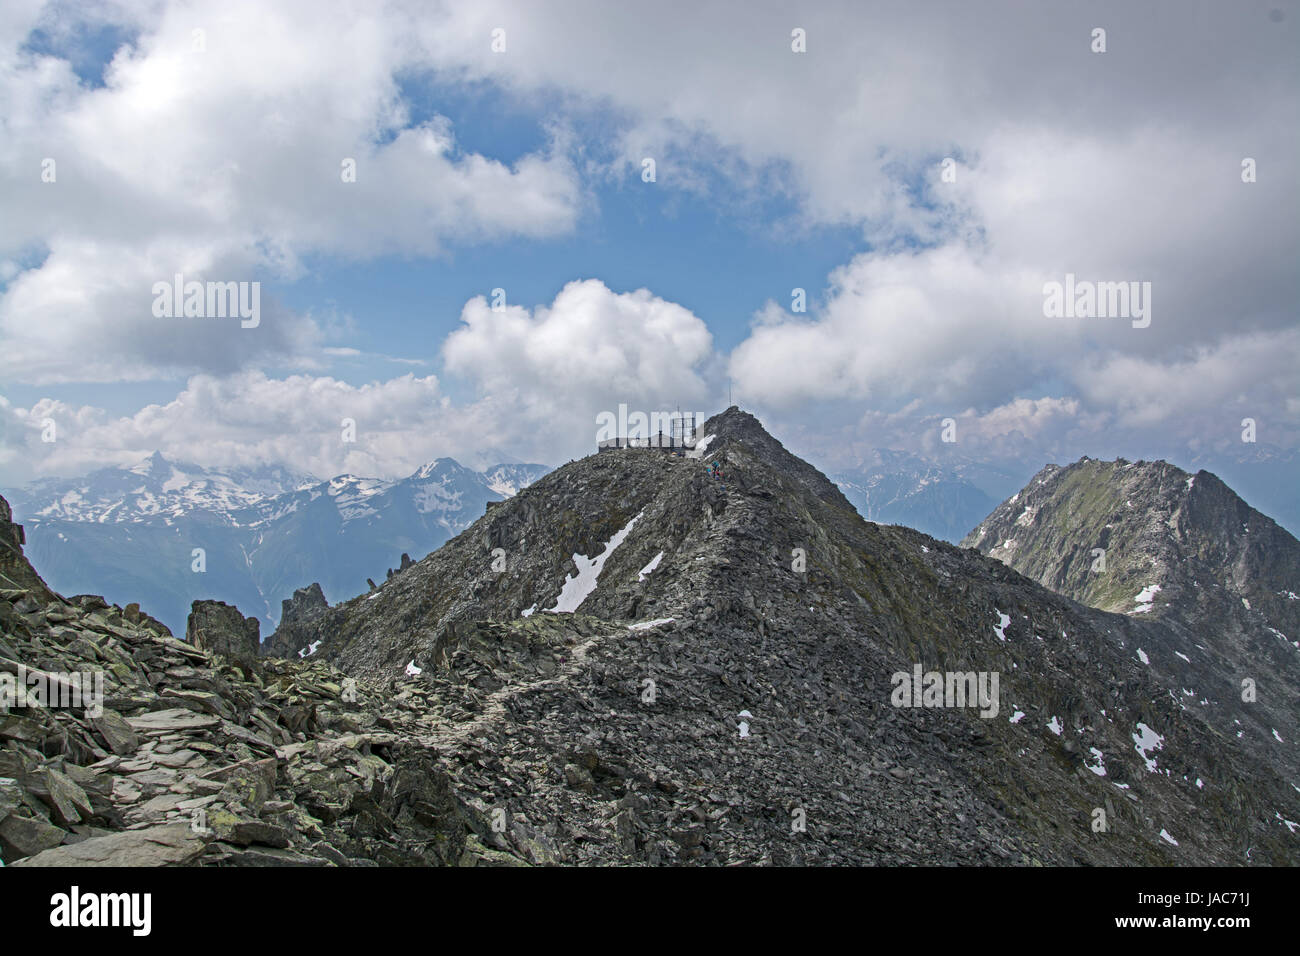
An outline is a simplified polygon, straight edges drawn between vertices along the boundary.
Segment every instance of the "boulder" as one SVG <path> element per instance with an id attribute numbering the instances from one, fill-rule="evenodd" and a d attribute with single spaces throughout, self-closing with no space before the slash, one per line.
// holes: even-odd
<path id="1" fill-rule="evenodd" d="M 19 862 L 14 866 L 43 867 L 162 866 L 188 863 L 200 855 L 205 847 L 205 840 L 187 824 L 168 824 L 144 829 L 119 832 L 108 836 L 93 837 L 75 844 L 47 849 Z"/>
<path id="2" fill-rule="evenodd" d="M 36 854 L 62 843 L 65 836 L 65 831 L 44 821 L 22 816 L 10 815 L 0 822 L 0 855 L 11 861 Z"/>
<path id="3" fill-rule="evenodd" d="M 116 755 L 127 756 L 135 752 L 139 746 L 139 739 L 132 727 L 122 715 L 110 709 L 105 709 L 100 717 L 92 719 L 91 723 L 101 741 Z"/>
<path id="4" fill-rule="evenodd" d="M 88 820 L 95 815 L 86 792 L 66 775 L 51 766 L 40 772 L 42 791 L 38 794 L 50 808 L 56 821 L 66 828 L 70 828 L 84 820 Z"/>

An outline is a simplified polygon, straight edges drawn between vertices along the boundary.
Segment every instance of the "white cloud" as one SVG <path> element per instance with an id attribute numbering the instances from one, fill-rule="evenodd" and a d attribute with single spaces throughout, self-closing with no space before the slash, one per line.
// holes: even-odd
<path id="1" fill-rule="evenodd" d="M 62 6 L 0 33 L 0 254 L 8 272 L 35 252 L 39 263 L 16 277 L 0 298 L 0 332 L 8 346 L 0 356 L 0 375 L 14 381 L 41 382 L 165 377 L 196 370 L 224 373 L 259 362 L 300 362 L 314 347 L 310 318 L 285 316 L 278 329 L 255 336 L 163 326 L 148 312 L 152 283 L 188 271 L 188 278 L 247 281 L 298 276 L 307 253 L 363 259 L 385 254 L 437 256 L 451 243 L 565 234 L 573 228 L 582 199 L 573 167 L 559 151 L 526 155 L 510 165 L 457 149 L 450 123 L 438 116 L 413 127 L 397 86 L 401 71 L 424 67 L 407 40 L 407 19 L 389 7 L 334 14 L 314 3 L 260 4 L 222 1 L 119 11 L 119 19 L 140 30 L 134 45 L 120 48 L 98 89 L 80 84 L 67 61 L 22 50 L 27 28 L 48 23 L 55 34 L 77 12 Z M 342 181 L 343 161 L 356 161 L 356 182 Z M 55 182 L 40 179 L 46 158 L 55 161 Z M 195 29 L 203 31 L 203 51 L 194 50 Z"/>
<path id="2" fill-rule="evenodd" d="M 100 410 L 45 400 L 28 409 L 9 408 L 7 429 L 11 456 L 21 455 L 35 472 L 46 474 L 76 474 L 97 466 L 133 464 L 156 449 L 172 459 L 207 465 L 251 465 L 281 462 L 325 477 L 344 472 L 391 477 L 408 473 L 449 445 L 468 445 L 470 423 L 444 414 L 446 401 L 436 377 L 409 375 L 357 387 L 328 377 L 298 375 L 275 380 L 256 370 L 222 376 L 195 375 L 171 402 L 146 406 L 132 415 L 114 418 Z M 58 429 L 55 443 L 41 442 L 40 427 L 44 418 L 54 419 Z M 356 422 L 355 443 L 343 441 L 344 418 Z M 16 471 L 19 463 L 7 462 Z"/>
<path id="3" fill-rule="evenodd" d="M 702 371 L 712 357 L 711 337 L 704 323 L 686 309 L 640 290 L 619 294 L 591 280 L 568 283 L 549 306 L 493 312 L 481 296 L 465 304 L 462 327 L 449 337 L 444 349 L 448 369 L 474 382 L 481 397 L 459 405 L 445 394 L 437 377 L 408 375 L 357 386 L 327 376 L 297 375 L 274 379 L 259 371 L 193 376 L 175 399 L 115 419 L 99 409 L 45 399 L 26 409 L 0 404 L 6 435 L 0 455 L 0 469 L 22 481 L 34 474 L 74 474 L 108 464 L 131 464 L 158 449 L 172 459 L 213 466 L 280 463 L 325 477 L 344 472 L 377 477 L 403 477 L 434 457 L 450 456 L 472 465 L 487 465 L 508 456 L 552 463 L 594 450 L 597 413 L 625 402 L 634 410 L 671 410 L 679 401 L 685 410 L 712 411 L 702 402 L 708 390 Z M 41 441 L 41 425 L 48 418 L 57 424 L 57 441 Z M 343 442 L 343 419 L 355 421 L 355 443 Z"/>
<path id="4" fill-rule="evenodd" d="M 1199 429 L 1210 435 L 1236 435 L 1243 414 L 1281 428 L 1282 436 L 1275 429 L 1273 440 L 1295 442 L 1300 421 L 1294 402 L 1297 357 L 1300 353 L 1300 328 L 1261 332 L 1227 333 L 1219 343 L 1176 354 L 1164 361 L 1128 355 L 1110 355 L 1084 365 L 1076 376 L 1080 392 L 1091 405 L 1112 409 L 1119 425 L 1130 428 L 1173 427 L 1191 439 Z"/>
<path id="5" fill-rule="evenodd" d="M 634 178 L 642 155 L 661 156 L 659 187 L 726 190 L 730 179 L 795 196 L 804 222 L 859 226 L 876 246 L 832 274 L 824 307 L 802 317 L 765 309 L 729 361 L 740 394 L 770 410 L 825 418 L 827 402 L 851 419 L 861 401 L 896 409 L 921 396 L 926 412 L 969 407 L 984 416 L 1033 394 L 1088 401 L 1075 422 L 1139 422 L 1118 391 L 1096 384 L 1098 366 L 1176 378 L 1190 352 L 1234 359 L 1238 337 L 1293 328 L 1300 285 L 1293 263 L 1300 239 L 1297 183 L 1283 172 L 1300 160 L 1296 119 L 1300 69 L 1290 53 L 1298 18 L 1271 18 L 1263 8 L 1104 3 L 1091 7 L 1087 18 L 1057 6 L 830 4 L 793 11 L 779 4 L 754 4 L 739 18 L 724 4 L 646 18 L 640 9 L 581 4 L 556 10 L 477 2 L 451 6 L 453 30 L 428 25 L 419 40 L 436 58 L 523 93 L 559 89 L 620 119 L 614 146 L 619 172 Z M 1153 325 L 1140 331 L 1118 320 L 1045 320 L 1041 285 L 1068 272 L 1093 281 L 1151 281 Z M 1203 376 L 1195 405 L 1209 410 L 1233 395 L 1223 376 Z M 1182 413 L 1174 402 L 1151 400 L 1144 418 L 1167 432 Z M 508 28 L 511 52 L 492 58 L 480 38 L 494 24 Z M 1276 380 L 1245 391 L 1286 414 Z M 1248 155 L 1273 172 L 1252 185 L 1241 182 L 1241 160 Z M 1091 29 L 1106 22 L 1110 52 L 1090 52 Z M 957 157 L 957 183 L 940 183 L 938 160 Z M 790 53 L 790 28 L 807 29 L 808 54 Z M 1200 418 L 1175 424 L 1189 434 L 1210 426 Z M 673 50 L 673 69 L 663 70 L 664 50 Z M 1214 57 L 1201 56 L 1212 36 Z"/>
<path id="6" fill-rule="evenodd" d="M 0 374 L 28 382 L 130 379 L 203 372 L 232 376 L 228 389 L 289 396 L 325 418 L 362 394 L 328 378 L 249 379 L 243 369 L 356 358 L 341 348 L 325 351 L 321 321 L 280 311 L 258 331 L 158 324 L 140 312 L 150 283 L 184 268 L 226 278 L 300 275 L 306 256 L 437 255 L 456 242 L 571 233 L 592 179 L 638 176 L 641 156 L 660 158 L 658 188 L 754 201 L 775 194 L 796 199 L 795 227 L 852 225 L 873 245 L 834 271 L 806 317 L 766 307 L 728 362 L 745 401 L 826 430 L 872 427 L 882 440 L 927 434 L 939 415 L 954 415 L 971 439 L 1038 450 L 1071 435 L 1127 429 L 1192 438 L 1217 428 L 1229 409 L 1264 407 L 1294 431 L 1300 421 L 1286 360 L 1296 355 L 1297 141 L 1296 15 L 1272 20 L 1263 6 L 1097 3 L 1086 18 L 1064 6 L 828 4 L 792 12 L 783 4 L 658 6 L 653 17 L 637 6 L 571 3 L 560 7 L 465 0 L 436 7 L 396 2 L 367 8 L 239 3 L 110 7 L 101 17 L 141 31 L 94 90 L 79 85 L 67 62 L 19 52 L 38 15 L 27 6 L 0 28 L 0 275 L 10 279 L 0 303 Z M 531 457 L 541 448 L 568 453 L 572 426 L 617 403 L 705 403 L 722 375 L 708 327 L 697 316 L 644 290 L 617 295 L 596 280 L 569 284 L 550 307 L 493 313 L 473 299 L 442 350 L 447 369 L 475 390 L 454 407 L 430 378 L 413 391 L 443 409 L 435 426 L 401 379 L 372 386 L 416 425 L 392 420 L 394 463 L 488 443 Z M 429 72 L 439 80 L 494 84 L 565 129 L 570 120 L 595 133 L 577 145 L 566 136 L 509 166 L 457 149 L 454 130 L 438 115 L 413 127 L 397 79 Z M 1042 314 L 1042 283 L 1071 271 L 1084 279 L 1152 281 L 1153 325 L 1137 331 L 1121 320 L 1047 320 Z M 327 470 L 334 457 L 291 440 L 275 453 L 278 424 L 249 421 L 208 448 L 256 456 L 304 454 Z M 177 399 L 191 429 L 209 435 L 196 415 L 221 413 L 198 393 L 227 387 L 202 374 Z M 1090 28 L 1106 22 L 1111 52 L 1088 52 Z M 58 186 L 38 182 L 43 156 L 59 159 Z M 958 158 L 957 183 L 939 183 L 939 158 Z M 789 52 L 794 25 L 808 29 L 809 53 Z M 357 158 L 357 183 L 340 183 L 339 160 Z M 1240 182 L 1242 157 L 1258 159 L 1259 182 Z M 507 30 L 508 52 L 491 53 L 490 32 Z M 143 430 L 130 441 L 146 452 L 161 434 Z M 194 27 L 205 29 L 206 53 L 191 52 Z M 48 253 L 39 266 L 12 277 L 20 262 Z"/>
<path id="7" fill-rule="evenodd" d="M 576 422 L 593 424 L 596 411 L 616 408 L 621 401 L 644 411 L 669 410 L 679 403 L 687 410 L 713 393 L 705 377 L 712 357 L 712 337 L 704 322 L 682 306 L 663 300 L 644 289 L 616 294 L 596 279 L 567 283 L 551 305 L 532 310 L 510 305 L 495 313 L 483 296 L 467 302 L 461 316 L 463 325 L 448 337 L 442 350 L 448 372 L 467 378 L 498 406 L 531 424 L 561 430 Z"/>

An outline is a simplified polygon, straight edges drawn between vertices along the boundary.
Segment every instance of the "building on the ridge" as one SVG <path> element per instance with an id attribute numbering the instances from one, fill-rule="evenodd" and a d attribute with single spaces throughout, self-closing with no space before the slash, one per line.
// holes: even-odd
<path id="1" fill-rule="evenodd" d="M 695 442 L 696 414 L 691 412 L 673 414 L 668 433 L 661 428 L 657 433 L 648 437 L 636 437 L 620 436 L 597 443 L 597 453 L 629 448 L 642 448 L 656 450 L 667 453 L 681 455 L 693 448 Z"/>

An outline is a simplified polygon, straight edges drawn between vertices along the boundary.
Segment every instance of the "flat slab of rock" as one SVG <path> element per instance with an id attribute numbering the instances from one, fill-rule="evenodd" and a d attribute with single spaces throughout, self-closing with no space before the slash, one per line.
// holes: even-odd
<path id="1" fill-rule="evenodd" d="M 200 714 L 184 708 L 174 708 L 149 713 L 136 717 L 127 718 L 127 722 L 134 731 L 147 733 L 156 732 L 209 729 L 220 725 L 220 718 L 205 714 Z"/>
<path id="2" fill-rule="evenodd" d="M 92 725 L 103 741 L 113 753 L 122 756 L 127 756 L 135 752 L 139 746 L 139 741 L 130 724 L 116 711 L 105 709 L 99 718 L 92 719 Z"/>
<path id="3" fill-rule="evenodd" d="M 145 829 L 115 833 L 109 836 L 96 837 L 74 844 L 45 850 L 27 859 L 16 862 L 12 866 L 45 867 L 154 866 L 177 865 L 187 863 L 201 854 L 206 842 L 186 824 L 169 824 Z"/>

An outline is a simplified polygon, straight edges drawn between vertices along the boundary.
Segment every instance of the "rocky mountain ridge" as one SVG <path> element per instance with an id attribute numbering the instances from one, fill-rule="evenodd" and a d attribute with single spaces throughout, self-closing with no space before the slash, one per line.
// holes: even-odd
<path id="1" fill-rule="evenodd" d="M 998 507 L 963 541 L 1053 590 L 1092 606 L 1165 625 L 1132 652 L 1143 666 L 1159 674 L 1184 706 L 1199 708 L 1219 732 L 1300 780 L 1295 744 L 1300 731 L 1300 542 L 1269 518 L 1249 506 L 1212 473 L 1203 470 L 1192 475 L 1166 462 L 1083 460 L 1068 466 L 1047 465 L 1026 487 Z"/>
<path id="2" fill-rule="evenodd" d="M 257 624 L 221 602 L 196 602 L 184 643 L 134 605 L 118 609 L 91 595 L 59 599 L 25 562 L 16 525 L 1 524 L 0 675 L 30 666 L 55 679 L 82 669 L 104 674 L 103 712 L 64 706 L 12 707 L 0 725 L 0 854 L 21 865 L 684 864 L 1295 864 L 1297 791 L 1273 752 L 1222 733 L 1205 708 L 1189 707 L 1133 650 L 1182 638 L 1170 623 L 1094 610 L 1048 591 L 997 561 L 911 531 L 864 522 L 833 483 L 785 450 L 754 418 L 734 408 L 710 419 L 690 457 L 634 448 L 575 461 L 493 508 L 441 549 L 387 577 L 374 589 L 330 608 L 317 588 L 300 589 L 286 606 L 285 658 L 253 657 Z M 995 692 L 987 699 L 966 699 L 963 676 Z"/>
<path id="3" fill-rule="evenodd" d="M 1213 727 L 1134 656 L 1134 648 L 1180 639 L 1165 623 L 1096 611 L 1059 597 L 997 563 L 906 529 L 865 523 L 833 483 L 788 452 L 750 416 L 734 408 L 704 423 L 705 451 L 696 459 L 630 448 L 570 463 L 498 506 L 439 550 L 370 592 L 326 610 L 296 638 L 349 673 L 461 682 L 464 667 L 484 668 L 476 687 L 509 698 L 508 717 L 482 722 L 461 761 L 508 753 L 528 771 L 492 788 L 497 802 L 533 818 L 550 813 L 560 847 L 584 846 L 577 859 L 628 860 L 931 862 L 965 859 L 1021 862 L 1250 862 L 1295 860 L 1296 791 L 1265 748 L 1245 749 Z M 1001 715 L 983 720 L 968 709 L 892 707 L 890 679 L 919 665 L 925 670 L 1000 674 Z M 631 789 L 639 798 L 625 833 L 595 833 L 588 822 L 621 805 Z M 698 837 L 663 837 L 690 820 L 680 794 L 699 806 Z M 797 838 L 788 828 L 800 811 L 820 824 Z M 569 673 L 564 645 L 583 648 L 583 667 Z M 1090 828 L 1099 808 L 1115 826 L 1104 837 Z M 552 643 L 539 647 L 537 628 L 548 627 Z"/>

